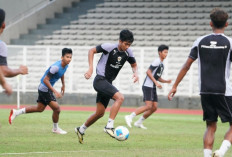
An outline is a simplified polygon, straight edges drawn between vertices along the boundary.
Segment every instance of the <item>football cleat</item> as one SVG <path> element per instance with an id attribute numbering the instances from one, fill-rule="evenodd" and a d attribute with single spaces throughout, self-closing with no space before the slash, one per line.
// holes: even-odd
<path id="1" fill-rule="evenodd" d="M 147 129 L 147 127 L 146 127 L 141 123 L 139 123 L 135 122 L 134 125 L 136 127 L 144 129 Z"/>
<path id="2" fill-rule="evenodd" d="M 220 150 L 216 150 L 213 154 L 213 156 L 211 157 L 223 157 L 223 155 L 218 151 Z"/>
<path id="3" fill-rule="evenodd" d="M 78 128 L 75 128 L 75 133 L 77 134 L 79 141 L 80 144 L 83 144 L 83 139 L 84 133 L 82 133 L 79 131 L 80 127 L 76 127 Z"/>
<path id="4" fill-rule="evenodd" d="M 130 127 L 131 129 L 132 125 L 131 127 L 132 120 L 129 115 L 126 115 L 125 118 L 125 120 L 129 128 Z"/>
<path id="5" fill-rule="evenodd" d="M 114 132 L 114 128 L 106 128 L 105 126 L 104 131 L 104 132 L 111 136 L 113 138 L 115 138 Z"/>
<path id="6" fill-rule="evenodd" d="M 16 110 L 15 109 L 11 109 L 9 117 L 9 124 L 12 124 L 12 121 L 16 118 L 17 114 L 16 116 Z"/>
<path id="7" fill-rule="evenodd" d="M 68 133 L 60 128 L 54 129 L 53 127 L 52 131 L 53 133 L 60 134 L 66 134 Z"/>

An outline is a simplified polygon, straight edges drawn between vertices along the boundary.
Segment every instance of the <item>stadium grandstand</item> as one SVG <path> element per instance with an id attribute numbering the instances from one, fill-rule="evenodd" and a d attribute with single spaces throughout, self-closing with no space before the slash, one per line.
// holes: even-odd
<path id="1" fill-rule="evenodd" d="M 17 67 L 21 64 L 26 64 L 29 68 L 29 75 L 8 79 L 15 91 L 19 90 L 21 93 L 21 101 L 24 104 L 36 102 L 28 99 L 37 97 L 29 95 L 37 94 L 37 88 L 41 77 L 48 66 L 59 58 L 62 47 L 69 47 L 73 49 L 73 58 L 66 76 L 66 91 L 69 95 L 63 100 L 65 103 L 86 104 L 94 104 L 96 98 L 88 99 L 96 93 L 92 87 L 93 76 L 90 80 L 85 80 L 84 73 L 88 67 L 88 62 L 87 53 L 90 48 L 105 42 L 114 43 L 118 41 L 118 34 L 122 29 L 127 28 L 134 32 L 135 40 L 131 47 L 138 63 L 140 79 L 139 84 L 133 84 L 131 79 L 132 73 L 128 73 L 130 66 L 126 64 L 122 71 L 114 82 L 120 91 L 128 96 L 124 103 L 129 106 L 136 106 L 142 103 L 142 93 L 141 88 L 145 75 L 146 70 L 154 59 L 158 57 L 157 48 L 160 44 L 167 44 L 170 48 L 168 57 L 165 62 L 164 78 L 172 79 L 174 81 L 181 67 L 185 61 L 188 55 L 193 42 L 198 37 L 206 34 L 211 33 L 209 13 L 213 8 L 218 7 L 223 8 L 228 12 L 231 18 L 232 10 L 232 4 L 230 0 L 68 0 L 64 1 L 60 0 L 22 0 L 21 3 L 25 3 L 24 7 L 19 7 L 14 10 L 8 8 L 12 0 L 0 0 L 1 7 L 5 7 L 7 27 L 1 39 L 5 41 L 8 45 L 8 63 L 12 68 Z M 161 97 L 161 107 L 178 108 L 200 108 L 200 104 L 198 94 L 198 78 L 197 63 L 195 63 L 179 86 L 176 101 L 169 103 L 166 97 L 172 85 L 163 84 L 163 88 L 157 92 Z M 230 17 L 228 27 L 224 34 L 232 36 L 231 27 L 232 22 Z M 101 57 L 98 54 L 95 60 L 95 66 L 98 57 Z M 58 83 L 55 87 L 60 88 L 61 84 Z M 72 101 L 71 98 L 77 99 Z"/>

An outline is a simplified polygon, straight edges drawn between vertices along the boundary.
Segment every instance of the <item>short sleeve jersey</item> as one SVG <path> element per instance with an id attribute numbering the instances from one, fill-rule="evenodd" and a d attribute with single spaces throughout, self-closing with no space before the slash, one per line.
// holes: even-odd
<path id="1" fill-rule="evenodd" d="M 161 60 L 159 59 L 161 58 L 156 58 L 158 59 L 155 59 L 152 63 L 149 68 L 151 71 L 153 76 L 157 81 L 160 78 L 163 72 L 164 68 L 164 66 Z M 146 77 L 144 81 L 143 86 L 149 87 L 152 88 L 156 88 L 156 87 L 155 83 L 151 80 L 149 76 L 146 76 Z"/>
<path id="2" fill-rule="evenodd" d="M 102 53 L 102 55 L 97 65 L 96 70 L 97 75 L 99 75 L 104 76 L 107 80 L 112 81 L 114 80 L 123 66 L 126 61 L 127 61 L 131 64 L 134 64 L 136 61 L 133 54 L 132 50 L 129 48 L 125 51 L 122 52 L 118 50 L 118 44 L 114 44 L 104 43 L 106 44 L 99 45 L 96 47 L 97 53 Z"/>
<path id="3" fill-rule="evenodd" d="M 56 82 L 63 76 L 66 71 L 68 67 L 68 66 L 67 64 L 64 68 L 63 66 L 62 68 L 61 61 L 62 60 L 58 61 L 53 64 L 47 69 L 45 73 L 41 79 L 41 83 L 39 87 L 39 90 L 45 92 L 49 91 L 48 90 L 48 88 L 43 81 L 45 77 L 45 76 L 49 76 L 50 78 L 50 82 L 53 87 L 55 83 Z"/>
<path id="4" fill-rule="evenodd" d="M 232 88 L 231 88 L 229 79 L 230 73 L 230 66 L 232 58 L 231 54 L 232 46 L 231 48 L 232 43 L 232 39 L 228 37 L 223 34 L 217 34 L 213 33 L 199 38 L 195 41 L 191 49 L 191 51 L 189 57 L 195 60 L 198 59 L 199 71 L 199 85 L 200 93 L 203 94 L 218 94 L 228 96 L 232 96 Z"/>
<path id="5" fill-rule="evenodd" d="M 3 65 L 7 65 L 7 47 L 5 43 L 6 42 L 4 42 L 0 40 L 0 66 Z"/>

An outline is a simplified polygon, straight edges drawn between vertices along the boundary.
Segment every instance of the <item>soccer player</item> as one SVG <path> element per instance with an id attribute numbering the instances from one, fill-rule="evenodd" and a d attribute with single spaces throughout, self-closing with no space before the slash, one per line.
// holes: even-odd
<path id="1" fill-rule="evenodd" d="M 78 137 L 81 144 L 83 143 L 83 137 L 85 130 L 98 120 L 99 118 L 103 117 L 104 114 L 110 100 L 111 99 L 115 100 L 111 108 L 109 117 L 108 122 L 104 129 L 105 132 L 114 138 L 114 120 L 120 108 L 120 107 L 124 100 L 124 96 L 120 93 L 116 87 L 112 85 L 112 81 L 114 80 L 126 61 L 128 61 L 131 65 L 133 73 L 134 82 L 138 82 L 137 64 L 132 51 L 129 47 L 130 47 L 134 40 L 133 33 L 129 30 L 125 29 L 120 32 L 119 41 L 117 44 L 104 43 L 93 48 L 89 50 L 88 56 L 89 60 L 89 67 L 88 71 L 84 75 L 87 80 L 92 76 L 93 70 L 93 62 L 94 54 L 98 53 L 102 53 L 101 57 L 96 68 L 96 72 L 97 74 L 94 80 L 93 84 L 94 88 L 97 92 L 96 105 L 96 112 L 90 116 L 87 120 L 82 126 L 75 128 L 75 133 L 76 131 Z"/>
<path id="2" fill-rule="evenodd" d="M 18 75 L 21 74 L 23 75 L 28 74 L 28 70 L 27 66 L 22 65 L 17 69 L 12 69 L 7 66 L 7 47 L 5 43 L 6 42 L 0 41 L 0 67 L 5 77 L 13 77 Z M 2 34 L 5 28 L 5 12 L 4 10 L 0 8 L 0 34 Z"/>
<path id="3" fill-rule="evenodd" d="M 142 87 L 143 93 L 143 99 L 145 103 L 145 105 L 138 108 L 133 112 L 129 115 L 127 115 L 125 116 L 125 120 L 128 126 L 132 128 L 131 124 L 134 117 L 142 113 L 144 113 L 143 116 L 140 117 L 139 120 L 134 123 L 134 126 L 139 128 L 146 129 L 148 129 L 143 125 L 143 121 L 146 119 L 153 113 L 157 110 L 158 100 L 156 89 L 156 87 L 161 88 L 162 88 L 161 84 L 159 84 L 159 82 L 166 83 L 171 83 L 171 80 L 164 80 L 161 76 L 163 72 L 164 68 L 163 61 L 167 56 L 169 47 L 165 45 L 160 45 L 158 48 L 158 50 L 159 58 L 155 59 L 150 66 L 146 73 L 147 75 L 145 79 Z"/>
<path id="4" fill-rule="evenodd" d="M 9 123 L 12 124 L 12 121 L 18 116 L 22 114 L 24 114 L 36 112 L 43 112 L 48 104 L 53 111 L 52 119 L 53 121 L 53 127 L 52 131 L 53 133 L 62 134 L 66 134 L 67 132 L 61 129 L 58 125 L 60 110 L 59 104 L 57 103 L 56 98 L 60 98 L 64 95 L 65 89 L 64 73 L 65 73 L 68 67 L 68 65 L 71 61 L 72 57 L 72 50 L 68 48 L 63 48 L 62 51 L 62 55 L 61 60 L 58 61 L 51 65 L 47 70 L 41 79 L 41 82 L 38 88 L 38 94 L 39 94 L 37 102 L 38 102 L 37 106 L 30 106 L 18 110 L 12 109 L 10 113 L 9 119 Z M 54 84 L 61 78 L 62 85 L 61 89 L 61 93 L 53 88 Z"/>
<path id="5" fill-rule="evenodd" d="M 184 65 L 180 71 L 173 86 L 168 95 L 168 99 L 171 100 L 177 91 L 178 85 L 184 77 L 194 61 L 198 58 L 199 72 L 199 84 L 200 90 L 201 100 L 203 111 L 203 120 L 206 121 L 206 130 L 203 138 L 204 146 L 204 157 L 212 157 L 212 150 L 214 142 L 214 138 L 217 127 L 218 116 L 220 117 L 222 122 L 229 122 L 230 126 L 226 134 L 219 150 L 217 150 L 213 153 L 213 157 L 223 157 L 231 145 L 232 139 L 232 89 L 230 85 L 229 77 L 230 73 L 230 66 L 232 59 L 231 50 L 232 52 L 232 39 L 224 35 L 224 31 L 228 24 L 227 20 L 229 15 L 221 9 L 216 8 L 211 11 L 210 16 L 211 20 L 210 25 L 212 28 L 213 33 L 200 37 L 194 42 L 188 58 Z"/>

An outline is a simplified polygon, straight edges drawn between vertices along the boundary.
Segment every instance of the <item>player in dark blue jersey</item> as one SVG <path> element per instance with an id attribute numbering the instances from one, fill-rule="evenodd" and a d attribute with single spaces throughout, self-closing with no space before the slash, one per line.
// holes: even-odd
<path id="1" fill-rule="evenodd" d="M 62 55 L 61 60 L 58 61 L 51 65 L 47 70 L 41 79 L 41 82 L 38 88 L 38 92 L 39 94 L 37 102 L 38 102 L 37 106 L 30 106 L 18 110 L 12 109 L 10 113 L 9 120 L 10 125 L 14 119 L 18 116 L 22 114 L 32 113 L 37 112 L 43 112 L 48 104 L 53 111 L 52 119 L 53 121 L 53 127 L 52 131 L 53 133 L 62 134 L 66 134 L 67 132 L 61 129 L 58 125 L 60 110 L 59 104 L 57 103 L 56 98 L 60 98 L 64 95 L 65 89 L 64 74 L 66 71 L 68 67 L 68 65 L 71 61 L 72 57 L 72 50 L 68 48 L 64 48 L 63 50 L 62 48 Z M 61 77 L 62 86 L 61 89 L 61 93 L 56 90 L 53 86 Z"/>
<path id="2" fill-rule="evenodd" d="M 114 137 L 114 120 L 120 108 L 120 107 L 124 100 L 124 96 L 120 93 L 116 87 L 112 85 L 112 82 L 116 77 L 118 73 L 123 66 L 126 61 L 130 62 L 133 72 L 134 83 L 138 81 L 137 66 L 132 50 L 129 48 L 134 40 L 133 33 L 127 29 L 120 31 L 119 43 L 115 44 L 111 44 L 107 43 L 97 46 L 89 50 L 88 59 L 89 57 L 89 69 L 85 74 L 85 78 L 88 79 L 92 76 L 93 70 L 93 62 L 94 54 L 99 53 L 103 53 L 97 65 L 96 70 L 97 75 L 96 76 L 93 84 L 94 88 L 97 92 L 96 105 L 97 105 L 96 112 L 90 116 L 87 120 L 82 126 L 75 128 L 75 132 L 77 133 L 80 143 L 83 143 L 83 137 L 85 130 L 103 116 L 110 100 L 110 99 L 114 99 L 114 103 L 111 108 L 108 122 L 104 129 L 104 131 L 112 137 Z"/>
<path id="3" fill-rule="evenodd" d="M 186 62 L 180 71 L 172 88 L 168 95 L 168 98 L 170 101 L 175 94 L 177 90 L 178 85 L 186 74 L 189 69 L 194 61 L 198 58 L 199 72 L 199 84 L 200 90 L 201 100 L 203 111 L 203 120 L 206 121 L 206 130 L 204 136 L 204 157 L 212 157 L 212 150 L 214 142 L 214 138 L 217 127 L 217 122 L 218 116 L 220 117 L 222 122 L 229 122 L 230 126 L 229 129 L 225 135 L 224 140 L 219 150 L 216 150 L 213 154 L 214 157 L 223 157 L 226 152 L 230 148 L 232 140 L 232 89 L 229 81 L 230 71 L 230 66 L 232 59 L 231 50 L 232 52 L 232 39 L 224 35 L 224 31 L 228 24 L 227 20 L 229 15 L 224 11 L 218 8 L 216 8 L 211 11 L 210 17 L 211 19 L 210 26 L 212 27 L 213 33 L 204 36 L 197 39 L 194 43 L 189 56 Z"/>
<path id="4" fill-rule="evenodd" d="M 161 88 L 162 88 L 161 84 L 158 82 L 167 83 L 171 83 L 171 80 L 164 80 L 161 76 L 163 72 L 164 68 L 163 62 L 166 57 L 167 57 L 168 53 L 168 46 L 164 45 L 160 45 L 158 48 L 158 51 L 159 57 L 153 61 L 146 73 L 147 75 L 145 79 L 142 87 L 143 93 L 143 100 L 145 103 L 145 105 L 138 108 L 133 112 L 129 115 L 127 115 L 125 116 L 125 120 L 128 126 L 132 128 L 131 124 L 134 117 L 142 113 L 144 113 L 134 124 L 134 126 L 139 128 L 146 129 L 148 129 L 143 125 L 143 121 L 149 117 L 153 113 L 157 110 L 158 102 L 158 98 L 156 90 L 156 87 Z"/>

